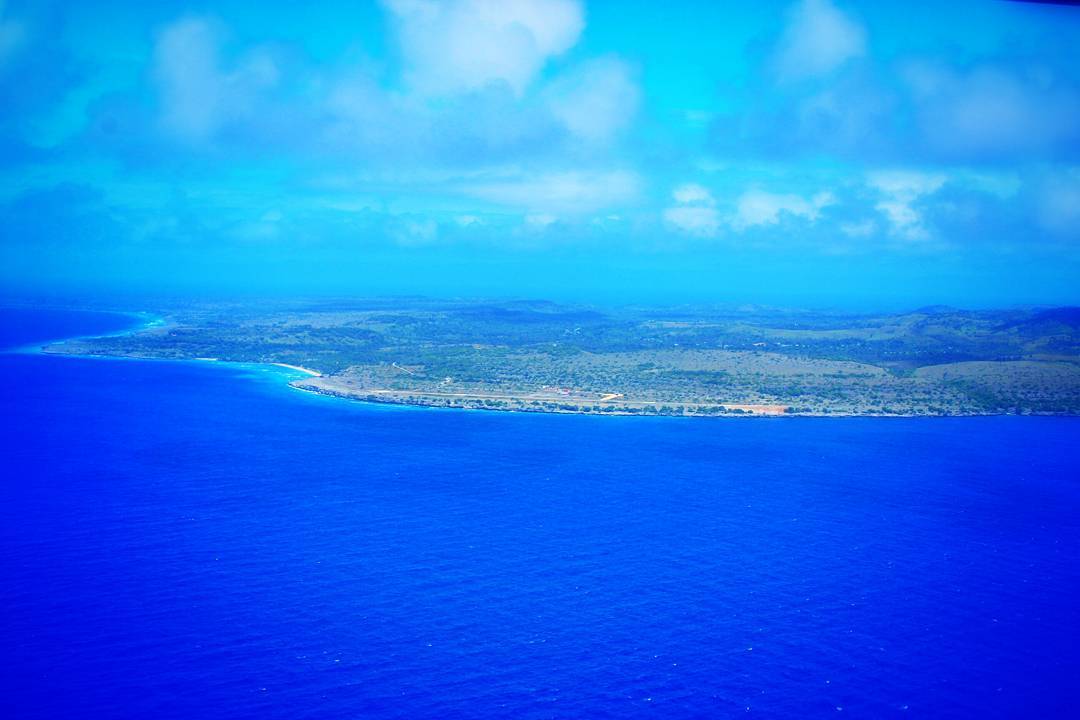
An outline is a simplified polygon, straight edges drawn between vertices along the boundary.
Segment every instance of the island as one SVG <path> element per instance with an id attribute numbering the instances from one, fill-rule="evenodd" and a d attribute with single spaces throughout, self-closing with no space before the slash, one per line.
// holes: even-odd
<path id="1" fill-rule="evenodd" d="M 296 371 L 293 387 L 316 393 L 371 402 L 493 410 L 624 415 L 710 416 L 1080 414 L 1080 307 L 967 310 L 938 306 L 897 313 L 863 313 L 742 306 L 598 307 L 523 300 L 443 300 L 423 298 L 211 302 L 153 306 L 159 320 L 133 333 L 65 341 L 47 346 L 45 352 L 137 358 L 198 359 L 276 364 Z"/>

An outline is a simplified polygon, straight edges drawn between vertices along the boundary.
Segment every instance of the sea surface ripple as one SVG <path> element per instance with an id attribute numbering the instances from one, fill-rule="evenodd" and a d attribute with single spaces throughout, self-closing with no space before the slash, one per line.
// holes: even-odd
<path id="1" fill-rule="evenodd" d="M 1080 704 L 1080 419 L 1025 417 L 930 419 L 702 419 L 557 416 L 381 407 L 314 396 L 287 388 L 285 369 L 207 363 L 111 360 L 10 353 L 0 355 L 0 638 L 0 716 L 11 718 L 706 718 L 727 717 L 1068 717 Z M 9 310 L 1 339 L 10 347 L 80 324 L 89 332 L 107 332 L 100 318 L 16 318 Z"/>

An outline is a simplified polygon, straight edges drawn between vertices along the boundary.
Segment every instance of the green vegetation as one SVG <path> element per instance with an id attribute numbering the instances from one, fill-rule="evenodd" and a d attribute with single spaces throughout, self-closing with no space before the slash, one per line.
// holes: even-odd
<path id="1" fill-rule="evenodd" d="M 965 311 L 939 307 L 894 315 L 856 315 L 750 307 L 623 308 L 616 310 L 563 306 L 545 302 L 484 302 L 384 299 L 368 301 L 206 305 L 158 310 L 167 322 L 132 335 L 73 341 L 48 348 L 58 352 L 162 358 L 212 358 L 232 361 L 285 363 L 314 369 L 324 375 L 293 383 L 317 392 L 385 402 L 491 409 L 669 415 L 766 414 L 867 414 L 1080 413 L 1080 309 Z"/>

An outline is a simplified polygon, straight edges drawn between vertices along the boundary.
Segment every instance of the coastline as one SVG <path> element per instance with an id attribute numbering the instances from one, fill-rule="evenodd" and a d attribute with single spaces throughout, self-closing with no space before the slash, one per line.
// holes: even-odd
<path id="1" fill-rule="evenodd" d="M 622 393 L 551 388 L 469 388 L 453 389 L 391 387 L 374 383 L 359 383 L 349 375 L 327 374 L 306 365 L 265 359 L 251 360 L 231 360 L 210 356 L 215 348 L 205 347 L 201 356 L 166 356 L 145 352 L 118 350 L 101 352 L 92 341 L 96 339 L 131 336 L 148 331 L 160 333 L 175 325 L 170 319 L 142 311 L 111 311 L 141 321 L 125 329 L 105 334 L 78 335 L 35 344 L 24 351 L 91 358 L 185 362 L 212 362 L 251 368 L 262 366 L 292 373 L 285 381 L 290 388 L 328 397 L 377 405 L 418 408 L 561 414 L 657 417 L 876 417 L 883 418 L 1025 416 L 1078 417 L 1076 412 L 1059 411 L 985 409 L 976 407 L 954 407 L 942 412 L 917 406 L 908 408 L 896 403 L 884 412 L 875 407 L 850 406 L 834 409 L 827 406 L 795 407 L 767 397 L 724 402 L 714 398 L 651 399 L 627 397 Z"/>
<path id="2" fill-rule="evenodd" d="M 323 377 L 323 373 L 301 366 L 292 364 L 277 362 L 273 362 L 268 364 L 296 371 L 315 377 Z"/>
<path id="3" fill-rule="evenodd" d="M 795 411 L 779 413 L 727 412 L 708 413 L 700 412 L 638 412 L 612 408 L 600 411 L 585 408 L 571 409 L 522 405 L 510 407 L 488 406 L 482 405 L 433 403 L 387 395 L 373 391 L 365 393 L 349 393 L 305 384 L 303 379 L 288 383 L 291 388 L 314 395 L 358 403 L 406 408 L 420 408 L 437 410 L 512 413 L 523 413 L 656 418 L 694 418 L 698 419 L 719 418 L 897 418 L 964 418 L 1016 416 L 1021 417 L 1080 417 L 1069 413 L 1038 412 L 1018 413 L 973 411 L 961 413 L 893 413 L 840 411 L 832 412 L 815 412 Z M 729 407 L 741 407 L 734 404 Z"/>
<path id="4" fill-rule="evenodd" d="M 896 418 L 950 418 L 1016 416 L 1047 417 L 1080 417 L 1072 413 L 1048 412 L 1002 412 L 974 411 L 947 413 L 856 412 L 846 411 L 825 412 L 817 411 L 789 410 L 764 413 L 741 410 L 759 406 L 739 403 L 709 405 L 706 407 L 740 409 L 736 412 L 688 412 L 627 410 L 613 406 L 597 410 L 590 407 L 560 407 L 552 403 L 545 405 L 528 405 L 524 398 L 512 396 L 520 402 L 512 406 L 500 406 L 465 400 L 454 402 L 434 402 L 412 397 L 401 397 L 394 393 L 401 391 L 375 390 L 351 392 L 313 385 L 307 378 L 289 380 L 286 384 L 290 388 L 314 395 L 358 403 L 404 408 L 512 413 L 527 413 L 656 418 Z M 279 362 L 228 361 L 210 357 L 176 358 L 79 352 L 53 347 L 69 340 L 61 339 L 38 347 L 35 351 L 43 354 L 107 360 L 215 363 L 240 367 L 264 367 L 299 372 L 312 379 L 331 377 L 307 367 Z M 639 401 L 639 405 L 651 404 L 661 408 L 664 403 Z M 777 404 L 760 407 L 785 407 Z M 667 403 L 677 407 L 680 403 Z"/>
<path id="5" fill-rule="evenodd" d="M 29 346 L 20 352 L 53 356 L 113 361 L 149 362 L 214 364 L 229 367 L 254 369 L 259 368 L 297 372 L 310 377 L 325 377 L 322 373 L 313 369 L 286 363 L 224 360 L 214 357 L 165 357 L 144 355 L 99 353 L 75 351 L 62 347 L 63 343 L 73 340 L 106 336 L 81 336 L 77 338 L 69 338 L 50 341 L 44 344 Z M 289 381 L 290 386 L 296 381 Z"/>
<path id="6" fill-rule="evenodd" d="M 38 354 L 112 360 L 119 360 L 214 363 L 238 366 L 259 366 L 274 367 L 298 372 L 311 377 L 323 377 L 323 373 L 313 369 L 298 365 L 281 362 L 256 362 L 223 360 L 217 357 L 179 357 L 175 358 L 126 354 L 88 352 L 64 347 L 65 344 L 80 341 L 129 336 L 151 329 L 168 325 L 165 318 L 146 311 L 110 311 L 105 312 L 137 318 L 142 322 L 131 327 L 109 333 L 99 334 L 84 334 L 41 341 L 7 351 Z"/>
<path id="7" fill-rule="evenodd" d="M 78 354 L 72 353 L 49 352 L 48 347 L 64 343 L 129 336 L 153 328 L 162 326 L 166 324 L 164 318 L 149 312 L 143 311 L 113 310 L 97 310 L 85 311 L 64 309 L 68 312 L 90 312 L 102 314 L 108 314 L 133 318 L 138 322 L 132 326 L 111 332 L 101 333 L 82 334 L 46 340 L 36 340 L 27 344 L 6 348 L 0 351 L 8 353 L 47 354 Z"/>

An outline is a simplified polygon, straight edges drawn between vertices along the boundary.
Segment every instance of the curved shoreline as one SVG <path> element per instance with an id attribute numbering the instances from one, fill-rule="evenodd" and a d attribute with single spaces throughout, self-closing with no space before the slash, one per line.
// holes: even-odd
<path id="1" fill-rule="evenodd" d="M 39 341 L 25 348 L 8 350 L 46 354 L 117 360 L 147 360 L 177 362 L 216 362 L 243 367 L 261 367 L 301 374 L 306 378 L 291 377 L 286 381 L 289 387 L 316 395 L 374 405 L 414 408 L 530 413 L 654 417 L 714 418 L 719 417 L 822 417 L 925 418 L 1019 416 L 1079 417 L 1073 412 L 1014 412 L 974 411 L 942 413 L 896 412 L 891 413 L 839 411 L 831 412 L 796 410 L 780 403 L 702 403 L 691 401 L 651 401 L 626 399 L 620 395 L 595 398 L 557 398 L 528 393 L 425 393 L 421 391 L 334 387 L 333 376 L 302 365 L 272 361 L 234 361 L 211 357 L 161 357 L 87 352 L 85 348 L 70 348 L 63 345 L 84 340 L 132 335 L 169 324 L 167 319 L 144 311 L 92 311 L 132 317 L 142 321 L 132 326 L 112 333 L 79 335 L 43 342 Z M 612 402 L 617 396 L 621 402 Z"/>
<path id="2" fill-rule="evenodd" d="M 323 377 L 322 373 L 302 366 L 279 362 L 273 362 L 268 364 L 304 373 L 310 376 L 317 377 Z"/>
<path id="3" fill-rule="evenodd" d="M 372 393 L 353 394 L 305 385 L 305 379 L 291 379 L 286 381 L 286 387 L 316 396 L 366 405 L 414 409 L 506 413 L 654 418 L 692 418 L 696 419 L 739 418 L 824 418 L 927 419 L 997 417 L 1080 417 L 1076 414 L 1044 412 L 1017 413 L 999 412 L 975 412 L 940 414 L 906 413 L 803 412 L 799 411 L 769 414 L 749 412 L 684 413 L 628 411 L 614 408 L 604 411 L 521 405 L 509 407 L 421 402 Z M 172 358 L 51 351 L 46 346 L 36 349 L 38 353 L 55 356 L 63 356 L 102 360 L 190 363 L 219 363 L 227 366 L 271 369 L 303 374 L 308 377 L 327 377 L 316 370 L 286 363 L 272 362 L 229 361 L 216 358 Z"/>
<path id="4" fill-rule="evenodd" d="M 303 380 L 294 380 L 288 384 L 293 389 L 317 396 L 367 405 L 413 409 L 505 413 L 655 418 L 719 419 L 728 418 L 815 418 L 932 419 L 1006 417 L 1080 417 L 1080 415 L 1064 413 L 1035 413 L 977 412 L 942 414 L 899 413 L 805 412 L 800 411 L 771 414 L 744 412 L 697 413 L 647 412 L 636 412 L 620 410 L 600 411 L 580 409 L 573 410 L 522 405 L 513 407 L 454 405 L 421 402 L 370 394 L 351 394 L 305 385 Z"/>
<path id="5" fill-rule="evenodd" d="M 121 337 L 132 335 L 147 329 L 165 324 L 165 320 L 161 317 L 145 311 L 98 310 L 74 310 L 61 308 L 62 312 L 79 313 L 93 313 L 101 315 L 114 315 L 135 318 L 138 322 L 132 326 L 105 333 L 93 333 L 53 338 L 34 340 L 27 344 L 0 349 L 0 352 L 11 353 L 36 353 L 49 354 L 47 350 L 49 346 L 67 342 L 104 338 Z"/>

